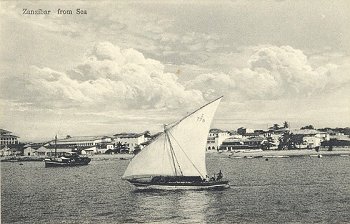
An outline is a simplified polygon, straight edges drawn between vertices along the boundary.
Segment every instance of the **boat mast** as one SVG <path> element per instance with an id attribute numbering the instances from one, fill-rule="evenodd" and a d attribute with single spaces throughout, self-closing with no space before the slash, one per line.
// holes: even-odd
<path id="1" fill-rule="evenodd" d="M 55 157 L 57 157 L 57 135 L 56 133 L 55 140 Z"/>
<path id="2" fill-rule="evenodd" d="M 180 172 L 181 176 L 183 176 L 183 173 L 181 169 L 180 165 L 178 161 L 175 153 L 171 142 L 168 134 L 166 132 L 166 136 L 168 140 L 170 147 L 170 149 L 171 153 L 174 166 L 175 171 L 175 175 L 177 175 L 177 170 L 175 165 L 176 163 Z"/>
<path id="3" fill-rule="evenodd" d="M 189 160 L 192 165 L 196 170 L 202 178 L 206 178 L 205 177 L 199 170 L 191 160 L 181 146 L 171 133 L 172 132 L 169 132 L 171 136 L 175 141 L 188 160 Z M 168 135 L 168 137 L 170 143 L 170 138 Z"/>
<path id="4" fill-rule="evenodd" d="M 178 161 L 175 153 L 167 131 L 166 126 L 165 124 L 164 126 L 164 132 L 166 139 L 169 143 L 170 148 L 170 152 L 172 160 L 172 161 L 174 168 L 175 176 L 177 176 L 177 170 L 176 165 L 178 166 L 181 176 L 183 176 L 183 173 L 181 169 L 180 165 Z"/>

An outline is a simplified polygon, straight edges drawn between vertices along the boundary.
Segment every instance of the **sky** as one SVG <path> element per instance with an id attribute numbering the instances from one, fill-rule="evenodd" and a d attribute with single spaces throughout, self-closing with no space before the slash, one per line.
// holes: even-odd
<path id="1" fill-rule="evenodd" d="M 165 124 L 175 121 L 204 104 L 220 96 L 224 96 L 215 116 L 212 127 L 233 130 L 243 126 L 256 129 L 265 129 L 275 123 L 289 122 L 292 129 L 311 124 L 316 127 L 350 127 L 350 74 L 350 2 L 346 0 L 247 1 L 231 1 L 32 1 L 0 1 L 0 17 L 0 127 L 13 132 L 23 141 L 35 141 L 53 138 L 57 134 L 62 137 L 69 135 L 109 135 L 122 132 L 160 131 Z M 23 9 L 35 9 L 51 10 L 50 15 L 24 15 Z M 57 9 L 74 11 L 72 15 L 58 15 Z M 75 15 L 76 8 L 86 10 L 86 15 Z"/>

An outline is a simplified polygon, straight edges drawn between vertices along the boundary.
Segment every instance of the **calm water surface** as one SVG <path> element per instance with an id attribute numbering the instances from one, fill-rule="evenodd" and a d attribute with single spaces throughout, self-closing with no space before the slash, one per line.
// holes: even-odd
<path id="1" fill-rule="evenodd" d="M 43 162 L 25 162 L 23 166 L 18 163 L 1 163 L 1 215 L 2 223 L 152 223 L 279 223 L 289 222 L 310 223 L 316 222 L 329 223 L 350 223 L 350 157 L 326 156 L 320 159 L 307 157 L 287 158 L 253 159 L 233 159 L 217 154 L 207 154 L 208 173 L 217 172 L 221 168 L 226 178 L 230 180 L 231 188 L 223 191 L 167 191 L 139 192 L 126 182 L 120 179 L 129 161 L 112 158 L 108 160 L 98 160 L 97 156 L 88 166 L 67 168 L 44 168 Z"/>

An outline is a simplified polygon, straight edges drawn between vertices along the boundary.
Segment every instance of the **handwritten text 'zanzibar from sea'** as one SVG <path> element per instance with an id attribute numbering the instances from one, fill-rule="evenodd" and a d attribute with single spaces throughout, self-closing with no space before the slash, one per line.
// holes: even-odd
<path id="1" fill-rule="evenodd" d="M 60 8 L 56 10 L 41 9 L 37 9 L 33 10 L 34 9 L 23 8 L 22 10 L 22 14 L 29 15 L 48 15 L 56 13 L 56 14 L 63 15 L 71 15 L 75 14 L 82 15 L 87 14 L 87 10 L 78 8 L 74 10 L 70 9 L 60 9 Z"/>

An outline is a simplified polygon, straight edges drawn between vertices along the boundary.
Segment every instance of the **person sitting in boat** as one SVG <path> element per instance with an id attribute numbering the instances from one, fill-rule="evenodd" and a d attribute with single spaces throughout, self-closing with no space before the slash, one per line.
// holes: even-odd
<path id="1" fill-rule="evenodd" d="M 220 170 L 217 176 L 217 179 L 218 181 L 222 179 L 223 178 L 223 174 L 222 174 L 221 170 Z"/>

